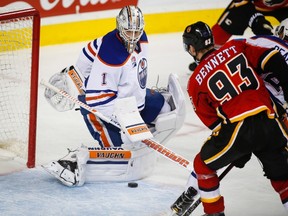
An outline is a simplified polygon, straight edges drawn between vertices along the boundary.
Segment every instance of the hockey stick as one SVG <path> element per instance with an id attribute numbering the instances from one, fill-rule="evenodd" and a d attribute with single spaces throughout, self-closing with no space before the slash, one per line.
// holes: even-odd
<path id="1" fill-rule="evenodd" d="M 169 159 L 173 162 L 185 168 L 189 171 L 191 172 L 193 169 L 193 164 L 189 161 L 183 157 L 177 154 L 170 150 L 166 147 L 159 143 L 151 139 L 145 139 L 140 141 L 145 144 L 147 146 L 153 149 L 157 152 L 161 154 L 163 156 Z M 121 128 L 118 122 L 116 122 L 109 118 L 105 116 L 101 113 L 86 104 L 82 102 L 70 95 L 66 92 L 62 90 L 61 90 L 42 79 L 40 83 L 41 84 L 66 98 L 70 100 L 79 106 L 92 113 L 99 118 L 106 122 L 111 124 L 120 129 L 122 129 Z"/>
<path id="2" fill-rule="evenodd" d="M 193 211 L 198 207 L 201 202 L 201 198 L 197 198 L 199 199 L 195 201 L 186 211 L 182 216 L 190 216 Z M 226 168 L 225 169 L 220 175 L 219 178 L 220 182 L 229 172 L 234 166 L 234 164 L 232 163 Z"/>

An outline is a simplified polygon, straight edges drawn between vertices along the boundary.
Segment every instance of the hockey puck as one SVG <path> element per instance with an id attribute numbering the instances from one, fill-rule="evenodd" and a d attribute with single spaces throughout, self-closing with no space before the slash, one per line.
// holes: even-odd
<path id="1" fill-rule="evenodd" d="M 128 185 L 128 187 L 134 188 L 138 187 L 138 183 L 134 182 L 129 182 Z"/>
<path id="2" fill-rule="evenodd" d="M 193 72 L 194 72 L 195 68 L 196 70 L 197 64 L 194 62 L 189 65 L 189 70 Z"/>

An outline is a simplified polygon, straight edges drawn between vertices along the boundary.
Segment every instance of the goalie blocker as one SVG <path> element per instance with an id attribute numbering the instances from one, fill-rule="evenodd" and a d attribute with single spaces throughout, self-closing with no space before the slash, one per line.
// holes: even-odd
<path id="1" fill-rule="evenodd" d="M 131 181 L 144 178 L 151 174 L 155 165 L 157 158 L 156 152 L 152 149 L 138 142 L 131 144 L 132 142 L 137 141 L 128 136 L 130 141 L 130 144 L 125 144 L 121 146 L 123 148 L 87 148 L 87 153 L 89 150 L 89 156 L 86 160 L 82 158 L 82 164 L 78 164 L 77 161 L 68 155 L 62 159 L 54 161 L 43 167 L 45 169 L 64 184 L 68 186 L 80 186 L 85 182 L 114 181 Z M 168 80 L 167 90 L 160 92 L 171 107 L 171 111 L 166 113 L 159 114 L 153 123 L 149 127 L 149 133 L 151 132 L 155 140 L 163 144 L 167 142 L 180 128 L 183 124 L 185 116 L 185 100 L 183 92 L 179 83 L 177 75 L 171 73 Z M 70 166 L 63 167 L 58 165 L 64 164 L 62 160 L 69 161 L 77 165 L 75 169 L 69 170 Z M 125 132 L 127 132 L 128 121 L 123 118 L 120 123 L 122 123 L 121 129 Z M 126 129 L 122 127 L 126 124 Z M 77 155 L 78 150 L 74 151 Z M 83 146 L 80 150 L 83 152 Z M 142 139 L 143 137 L 137 138 Z"/>

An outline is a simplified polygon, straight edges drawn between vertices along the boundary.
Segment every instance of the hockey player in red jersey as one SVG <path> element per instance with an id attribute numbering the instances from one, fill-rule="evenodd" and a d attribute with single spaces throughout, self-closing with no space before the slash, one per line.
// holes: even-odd
<path id="1" fill-rule="evenodd" d="M 275 32 L 275 36 L 271 35 L 267 35 L 255 36 L 246 39 L 246 43 L 249 43 L 256 46 L 264 47 L 269 48 L 273 48 L 279 51 L 282 55 L 288 65 L 288 18 L 281 22 L 279 26 L 276 27 Z M 287 104 L 284 98 L 283 90 L 282 89 L 277 78 L 271 73 L 266 73 L 261 75 L 261 77 L 264 81 L 266 87 L 269 91 L 271 97 L 275 103 L 280 119 L 282 115 L 282 121 L 288 129 L 287 108 Z M 195 172 L 193 170 L 187 182 L 185 191 L 183 192 L 171 206 L 172 211 L 173 211 L 179 215 L 183 215 L 181 213 L 186 211 L 185 215 L 189 215 L 187 212 L 191 212 L 195 203 L 193 203 L 193 197 L 197 194 L 199 190 Z"/>
<path id="2" fill-rule="evenodd" d="M 264 174 L 270 181 L 273 187 L 279 194 L 284 207 L 288 210 L 288 153 L 287 140 L 288 136 L 280 123 L 272 101 L 260 75 L 271 71 L 277 77 L 283 90 L 285 100 L 288 101 L 288 66 L 280 53 L 276 50 L 250 45 L 243 40 L 232 40 L 226 43 L 218 50 L 214 50 L 214 41 L 211 29 L 204 22 L 198 22 L 186 27 L 183 36 L 183 41 L 185 49 L 199 64 L 189 80 L 187 90 L 196 114 L 205 125 L 213 131 L 194 159 L 194 167 L 198 183 L 200 196 L 206 215 L 224 215 L 224 199 L 219 192 L 219 179 L 216 171 L 232 162 L 238 167 L 243 167 L 253 154 L 262 162 Z"/>
<path id="3" fill-rule="evenodd" d="M 222 46 L 233 35 L 243 35 L 245 30 L 249 27 L 255 35 L 273 35 L 271 23 L 267 20 L 266 20 L 265 16 L 270 16 L 276 18 L 280 22 L 287 18 L 288 10 L 288 0 L 232 0 L 230 3 L 221 15 L 216 24 L 212 28 L 213 33 L 216 46 Z"/>
<path id="4" fill-rule="evenodd" d="M 230 3 L 220 16 L 216 24 L 212 25 L 212 30 L 214 37 L 215 46 L 220 47 L 234 35 L 243 35 L 247 28 L 251 28 L 252 32 L 256 35 L 273 35 L 273 28 L 271 24 L 265 17 L 268 16 L 274 17 L 278 21 L 280 22 L 287 18 L 288 10 L 288 0 L 232 0 Z M 193 72 L 197 64 L 194 62 L 189 65 L 189 70 Z"/>

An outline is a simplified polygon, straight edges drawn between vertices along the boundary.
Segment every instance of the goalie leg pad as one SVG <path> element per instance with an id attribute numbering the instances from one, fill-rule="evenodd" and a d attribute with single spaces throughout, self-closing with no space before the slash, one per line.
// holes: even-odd
<path id="1" fill-rule="evenodd" d="M 151 128 L 154 138 L 161 143 L 167 142 L 183 125 L 186 113 L 185 101 L 185 97 L 176 74 L 170 74 L 168 81 L 167 91 L 161 93 L 164 97 L 166 102 L 170 105 L 172 111 L 161 113 L 159 114 L 154 122 L 155 126 L 154 128 Z"/>
<path id="2" fill-rule="evenodd" d="M 86 182 L 92 183 L 95 182 L 114 182 L 133 181 L 141 179 L 146 177 L 150 175 L 153 171 L 155 167 L 157 160 L 157 154 L 154 150 L 147 147 L 143 147 L 138 149 L 129 150 L 125 148 L 95 148 L 91 148 L 90 153 L 90 159 L 87 164 L 86 178 Z"/>
<path id="3" fill-rule="evenodd" d="M 79 148 L 76 154 L 77 168 L 79 168 L 75 170 L 76 182 L 78 182 L 77 186 L 81 186 L 85 183 L 86 175 L 86 164 L 89 159 L 89 155 L 90 155 L 87 147 L 83 146 L 80 148 Z"/>

